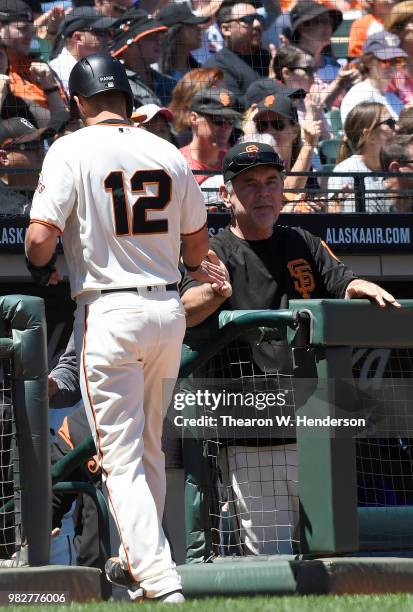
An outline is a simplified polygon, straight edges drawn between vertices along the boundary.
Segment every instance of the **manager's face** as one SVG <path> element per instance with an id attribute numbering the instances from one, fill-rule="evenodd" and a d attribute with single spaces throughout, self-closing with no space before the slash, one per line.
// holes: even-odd
<path id="1" fill-rule="evenodd" d="M 236 222 L 239 226 L 247 230 L 248 235 L 262 237 L 270 236 L 280 213 L 282 206 L 283 174 L 273 166 L 259 165 L 246 170 L 235 177 L 232 182 L 233 189 L 231 194 L 224 188 L 222 195 L 227 206 L 231 209 Z"/>

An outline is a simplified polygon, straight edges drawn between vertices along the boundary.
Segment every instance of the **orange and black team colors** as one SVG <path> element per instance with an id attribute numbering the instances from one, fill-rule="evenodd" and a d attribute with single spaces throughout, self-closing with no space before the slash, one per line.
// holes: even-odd
<path id="1" fill-rule="evenodd" d="M 72 295 L 77 304 L 74 331 L 79 362 L 82 394 L 90 426 L 94 434 L 104 481 L 121 542 L 117 572 L 128 577 L 130 597 L 168 598 L 163 601 L 182 601 L 180 582 L 162 527 L 162 520 L 166 487 L 164 457 L 161 447 L 163 408 L 168 402 L 162 380 L 177 378 L 186 317 L 178 294 L 180 242 L 203 236 L 207 252 L 206 213 L 201 192 L 182 155 L 168 142 L 130 124 L 127 118 L 110 117 L 86 127 L 56 141 L 47 153 L 31 211 L 31 222 L 52 226 L 62 233 Z M 101 75 L 102 83 L 117 82 L 110 74 L 110 59 L 108 72 Z M 95 60 L 82 59 L 86 73 Z"/>

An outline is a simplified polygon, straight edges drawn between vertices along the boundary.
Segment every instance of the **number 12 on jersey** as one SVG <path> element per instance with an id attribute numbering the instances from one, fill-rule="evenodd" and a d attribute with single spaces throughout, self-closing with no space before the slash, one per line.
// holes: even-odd
<path id="1" fill-rule="evenodd" d="M 147 218 L 147 211 L 164 210 L 168 205 L 171 198 L 171 178 L 164 170 L 160 169 L 140 170 L 135 172 L 130 180 L 132 193 L 139 195 L 132 205 L 132 219 L 130 219 L 130 212 L 126 192 L 125 177 L 123 171 L 112 171 L 104 180 L 105 191 L 111 192 L 112 201 L 114 210 L 115 232 L 117 236 L 168 233 L 168 220 L 160 218 L 151 220 Z M 157 185 L 157 195 L 145 195 L 147 185 Z"/>

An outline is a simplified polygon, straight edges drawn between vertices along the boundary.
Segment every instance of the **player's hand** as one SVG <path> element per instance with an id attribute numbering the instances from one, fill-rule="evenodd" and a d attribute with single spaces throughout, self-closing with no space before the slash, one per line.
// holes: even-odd
<path id="1" fill-rule="evenodd" d="M 218 257 L 214 251 L 211 248 L 208 252 L 207 256 L 202 262 L 199 269 L 195 272 L 190 273 L 193 278 L 203 283 L 209 283 L 214 291 L 215 292 L 224 297 L 229 297 L 232 293 L 232 288 L 230 282 L 228 270 L 225 265 Z"/>
<path id="2" fill-rule="evenodd" d="M 214 292 L 223 297 L 227 298 L 232 295 L 232 288 L 228 271 L 225 265 L 218 257 L 214 251 L 211 248 L 208 252 L 208 261 L 207 265 L 215 266 L 219 269 L 218 279 L 210 283 L 212 288 Z"/>
<path id="3" fill-rule="evenodd" d="M 60 282 L 64 281 L 63 280 L 63 276 L 60 271 L 56 268 L 56 269 L 50 276 L 47 286 L 56 285 Z"/>
<path id="4" fill-rule="evenodd" d="M 32 62 L 30 68 L 30 73 L 33 81 L 39 85 L 44 89 L 53 88 L 56 84 L 51 68 L 47 64 L 43 62 Z"/>
<path id="5" fill-rule="evenodd" d="M 346 299 L 358 299 L 367 298 L 373 303 L 383 308 L 388 304 L 389 304 L 397 308 L 401 308 L 401 304 L 389 293 L 377 284 L 361 279 L 356 279 L 351 281 L 347 288 L 345 296 Z"/>

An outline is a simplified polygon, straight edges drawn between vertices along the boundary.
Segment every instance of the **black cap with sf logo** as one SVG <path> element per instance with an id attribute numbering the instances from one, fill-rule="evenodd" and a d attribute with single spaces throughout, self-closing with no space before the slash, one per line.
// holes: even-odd
<path id="1" fill-rule="evenodd" d="M 272 166 L 282 173 L 285 170 L 284 163 L 272 147 L 268 144 L 251 141 L 238 144 L 231 148 L 226 154 L 223 160 L 223 174 L 225 183 L 239 174 L 255 166 L 266 165 Z"/>

